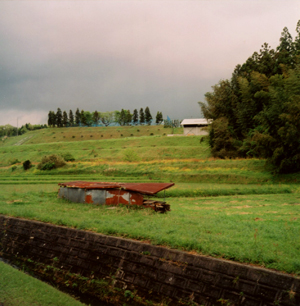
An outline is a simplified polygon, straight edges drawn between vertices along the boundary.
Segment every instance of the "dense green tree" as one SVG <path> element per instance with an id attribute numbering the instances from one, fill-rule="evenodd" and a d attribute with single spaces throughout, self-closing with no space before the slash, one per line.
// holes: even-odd
<path id="1" fill-rule="evenodd" d="M 162 123 L 163 121 L 163 117 L 162 112 L 159 112 L 158 110 L 156 117 L 156 124 L 158 125 Z"/>
<path id="2" fill-rule="evenodd" d="M 112 123 L 114 122 L 114 116 L 115 112 L 111 111 L 112 112 L 104 112 L 100 114 L 100 119 L 103 125 L 108 126 Z"/>
<path id="3" fill-rule="evenodd" d="M 56 114 L 56 123 L 57 127 L 62 127 L 63 122 L 62 121 L 62 113 L 60 108 L 58 108 Z"/>
<path id="4" fill-rule="evenodd" d="M 152 115 L 151 115 L 149 107 L 146 107 L 145 110 L 145 122 L 149 125 L 151 125 L 152 119 Z"/>
<path id="5" fill-rule="evenodd" d="M 119 120 L 118 124 L 119 123 L 122 127 L 123 126 L 127 123 L 127 117 L 126 113 L 124 109 L 122 109 L 120 113 Z"/>
<path id="6" fill-rule="evenodd" d="M 131 114 L 130 110 L 125 111 L 126 113 L 126 125 L 130 125 L 132 120 L 133 115 Z"/>
<path id="7" fill-rule="evenodd" d="M 139 122 L 142 126 L 145 122 L 145 116 L 143 108 L 141 108 L 139 112 Z"/>
<path id="8" fill-rule="evenodd" d="M 74 116 L 72 110 L 70 110 L 69 113 L 69 122 L 70 126 L 73 126 L 74 124 Z"/>
<path id="9" fill-rule="evenodd" d="M 63 126 L 66 126 L 64 127 L 68 126 L 69 121 L 68 123 L 68 117 L 66 111 L 63 111 L 63 115 L 62 122 Z"/>
<path id="10" fill-rule="evenodd" d="M 134 109 L 132 117 L 132 121 L 134 125 L 137 125 L 138 123 L 138 113 L 137 109 Z"/>
<path id="11" fill-rule="evenodd" d="M 55 127 L 56 123 L 56 115 L 53 111 L 49 111 L 48 116 L 48 126 Z"/>
<path id="12" fill-rule="evenodd" d="M 80 115 L 80 121 L 81 125 L 85 126 L 86 124 L 87 126 L 87 120 L 86 122 L 85 114 L 84 110 L 81 110 Z"/>
<path id="13" fill-rule="evenodd" d="M 93 118 L 93 122 L 94 122 L 97 127 L 98 125 L 98 123 L 100 119 L 100 113 L 97 112 L 99 111 L 95 111 L 94 113 L 93 111 L 92 118 Z"/>
<path id="14" fill-rule="evenodd" d="M 75 122 L 77 126 L 80 124 L 81 120 L 81 114 L 78 108 L 77 109 L 75 113 Z"/>
<path id="15" fill-rule="evenodd" d="M 300 171 L 300 114 L 300 67 L 299 58 L 300 36 L 300 20 L 296 29 L 297 35 L 294 42 L 286 27 L 281 34 L 279 46 L 275 50 L 270 48 L 268 44 L 263 44 L 260 52 L 256 52 L 241 65 L 237 65 L 230 80 L 222 80 L 216 85 L 212 87 L 212 91 L 205 94 L 206 103 L 200 103 L 202 112 L 207 119 L 213 119 L 209 136 L 209 142 L 214 156 L 223 158 L 227 157 L 248 156 L 266 157 L 268 162 L 275 167 L 275 171 L 283 173 Z"/>

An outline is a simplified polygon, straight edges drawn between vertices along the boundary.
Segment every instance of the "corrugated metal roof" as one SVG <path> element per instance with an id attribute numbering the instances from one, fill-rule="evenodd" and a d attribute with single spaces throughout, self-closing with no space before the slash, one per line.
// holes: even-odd
<path id="1" fill-rule="evenodd" d="M 184 119 L 181 123 L 181 125 L 207 125 L 212 123 L 212 119 L 207 119 L 209 120 L 202 118 L 200 119 Z"/>
<path id="2" fill-rule="evenodd" d="M 171 187 L 175 184 L 173 183 L 124 183 L 98 182 L 73 181 L 72 182 L 60 183 L 57 185 L 71 188 L 94 189 L 123 189 L 125 190 L 138 192 L 144 194 L 152 195 L 158 193 L 158 192 Z"/>

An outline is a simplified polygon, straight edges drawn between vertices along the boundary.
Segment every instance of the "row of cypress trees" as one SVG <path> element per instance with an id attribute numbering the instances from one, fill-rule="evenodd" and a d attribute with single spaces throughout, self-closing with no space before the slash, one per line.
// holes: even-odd
<path id="1" fill-rule="evenodd" d="M 152 116 L 149 107 L 145 107 L 145 112 L 143 108 L 140 108 L 140 110 L 134 109 L 133 113 L 129 112 L 131 111 L 122 109 L 121 111 L 101 112 L 96 111 L 92 112 L 77 109 L 74 116 L 72 109 L 70 110 L 68 115 L 66 111 L 62 112 L 60 108 L 57 109 L 57 112 L 49 111 L 48 116 L 48 126 L 56 127 L 71 126 L 82 126 L 103 125 L 107 126 L 113 123 L 123 126 L 126 125 L 141 125 L 146 124 L 150 125 L 152 122 Z M 156 117 L 156 124 L 160 124 L 163 120 L 163 116 L 161 112 L 158 111 Z"/>

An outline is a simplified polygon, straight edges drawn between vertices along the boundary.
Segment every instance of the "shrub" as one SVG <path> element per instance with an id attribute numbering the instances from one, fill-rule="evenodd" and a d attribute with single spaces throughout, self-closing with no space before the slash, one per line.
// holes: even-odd
<path id="1" fill-rule="evenodd" d="M 122 137 L 123 135 L 124 134 L 119 135 Z"/>
<path id="2" fill-rule="evenodd" d="M 17 166 L 13 166 L 11 169 L 12 172 L 16 170 L 17 168 Z"/>
<path id="3" fill-rule="evenodd" d="M 134 136 L 132 133 L 131 136 Z"/>
<path id="4" fill-rule="evenodd" d="M 10 165 L 13 165 L 17 163 L 21 163 L 20 162 L 18 159 L 14 159 L 10 161 Z"/>
<path id="5" fill-rule="evenodd" d="M 55 168 L 55 163 L 51 162 L 48 162 L 44 164 L 43 165 L 40 170 L 50 170 Z"/>
<path id="6" fill-rule="evenodd" d="M 69 162 L 70 161 L 75 161 L 75 160 L 74 156 L 70 153 L 66 153 L 61 156 L 63 157 L 65 161 Z"/>
<path id="7" fill-rule="evenodd" d="M 152 136 L 155 134 L 151 133 L 149 134 Z"/>
<path id="8" fill-rule="evenodd" d="M 65 160 L 60 156 L 55 154 L 52 155 L 44 156 L 39 164 L 37 168 L 40 170 L 49 170 L 57 168 L 62 167 L 66 164 Z"/>
<path id="9" fill-rule="evenodd" d="M 31 161 L 29 160 L 25 160 L 27 161 L 23 162 L 23 166 L 24 170 L 27 170 L 31 168 L 32 166 Z"/>
<path id="10" fill-rule="evenodd" d="M 75 138 L 75 136 L 72 136 L 72 138 Z"/>
<path id="11" fill-rule="evenodd" d="M 140 159 L 139 157 L 135 151 L 131 149 L 127 149 L 126 151 L 125 149 L 124 156 L 124 161 L 132 162 L 137 161 L 141 160 Z"/>
<path id="12" fill-rule="evenodd" d="M 140 132 L 139 128 L 138 130 L 137 128 L 137 132 Z"/>

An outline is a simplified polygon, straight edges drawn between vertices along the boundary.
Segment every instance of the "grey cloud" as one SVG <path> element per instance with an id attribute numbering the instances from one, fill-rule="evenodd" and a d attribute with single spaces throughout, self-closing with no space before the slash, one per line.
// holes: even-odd
<path id="1" fill-rule="evenodd" d="M 286 0 L 260 1 L 256 0 L 164 1 L 117 1 L 0 1 L 0 104 L 2 112 L 10 113 L 11 108 L 21 112 L 57 110 L 57 106 L 67 110 L 79 108 L 103 111 L 125 108 L 131 109 L 149 106 L 153 116 L 158 110 L 174 118 L 195 117 L 201 115 L 197 102 L 204 99 L 204 94 L 221 79 L 230 77 L 235 65 L 244 61 L 266 41 L 276 48 L 283 27 L 287 26 L 292 34 L 297 23 L 300 4 L 298 0 L 290 0 L 288 5 Z"/>

